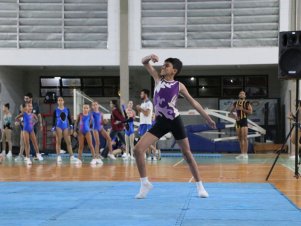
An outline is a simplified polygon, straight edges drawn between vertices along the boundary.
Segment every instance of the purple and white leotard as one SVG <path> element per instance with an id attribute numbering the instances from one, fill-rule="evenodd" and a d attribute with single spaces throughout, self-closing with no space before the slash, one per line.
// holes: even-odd
<path id="1" fill-rule="evenodd" d="M 179 94 L 180 84 L 179 82 L 174 80 L 172 81 L 167 81 L 163 79 L 156 84 L 154 92 L 154 100 L 153 98 L 155 109 L 155 113 L 156 117 L 160 116 L 172 120 L 179 116 L 179 112 L 177 108 L 176 107 L 176 103 L 178 99 Z"/>

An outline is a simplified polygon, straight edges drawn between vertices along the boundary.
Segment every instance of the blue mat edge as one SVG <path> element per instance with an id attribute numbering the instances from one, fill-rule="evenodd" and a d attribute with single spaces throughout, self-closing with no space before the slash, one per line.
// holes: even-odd
<path id="1" fill-rule="evenodd" d="M 288 200 L 297 210 L 301 212 L 301 208 L 300 208 L 294 203 L 285 195 L 279 190 L 274 186 L 276 185 L 274 185 L 270 183 L 269 183 L 277 192 Z"/>

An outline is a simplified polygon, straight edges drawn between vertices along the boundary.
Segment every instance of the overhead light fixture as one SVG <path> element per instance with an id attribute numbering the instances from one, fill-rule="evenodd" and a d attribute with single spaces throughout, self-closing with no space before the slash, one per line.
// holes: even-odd
<path id="1" fill-rule="evenodd" d="M 190 80 L 193 81 L 195 80 L 195 77 L 191 77 Z"/>
<path id="2" fill-rule="evenodd" d="M 62 78 L 60 77 L 54 77 L 55 80 L 60 80 Z"/>

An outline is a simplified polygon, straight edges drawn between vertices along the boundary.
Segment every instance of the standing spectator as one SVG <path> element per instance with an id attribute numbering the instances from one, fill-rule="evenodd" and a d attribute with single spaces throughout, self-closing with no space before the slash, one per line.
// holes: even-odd
<path id="1" fill-rule="evenodd" d="M 141 105 L 137 105 L 136 108 L 139 113 L 140 120 L 140 124 L 138 129 L 138 133 L 139 137 L 142 137 L 152 126 L 152 119 L 153 109 L 153 105 L 149 98 L 150 91 L 146 89 L 142 89 L 140 93 L 140 97 L 142 101 L 143 101 Z M 148 156 L 148 160 L 150 161 L 152 160 L 152 156 L 151 155 L 153 154 L 153 160 L 156 160 L 156 153 L 151 153 L 152 152 L 151 150 L 156 148 L 152 147 L 147 150 Z"/>
<path id="2" fill-rule="evenodd" d="M 125 117 L 124 117 L 120 108 L 117 100 L 112 100 L 110 101 L 111 113 L 111 126 L 112 128 L 110 134 L 111 139 L 114 140 L 116 137 L 117 136 L 121 142 L 124 147 L 125 145 L 125 137 L 124 126 L 123 122 L 125 121 Z M 112 155 L 113 154 L 108 154 L 109 157 L 113 159 L 116 157 L 110 155 Z"/>
<path id="3" fill-rule="evenodd" d="M 10 107 L 9 103 L 6 103 L 3 107 L 3 121 L 2 140 L 2 157 L 5 158 L 6 154 L 6 141 L 8 144 L 8 148 L 9 148 L 7 156 L 8 158 L 12 158 L 12 119 L 12 115 L 9 109 Z"/>
<path id="4" fill-rule="evenodd" d="M 20 119 L 16 121 L 15 122 L 15 126 L 20 128 L 20 145 L 19 154 L 15 159 L 16 162 L 21 162 L 25 159 L 23 159 L 23 154 L 25 150 L 23 135 L 22 130 L 23 132 L 23 117 L 20 117 Z M 24 112 L 23 106 L 21 105 L 19 110 L 19 114 Z"/>

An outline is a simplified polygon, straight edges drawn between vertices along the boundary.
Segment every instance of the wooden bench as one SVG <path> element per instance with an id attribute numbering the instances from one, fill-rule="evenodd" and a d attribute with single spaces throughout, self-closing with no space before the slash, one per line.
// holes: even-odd
<path id="1" fill-rule="evenodd" d="M 255 142 L 254 145 L 254 150 L 255 154 L 258 153 L 263 153 L 274 152 L 280 150 L 282 146 L 282 144 L 266 143 L 261 143 Z M 283 149 L 287 154 L 288 149 L 288 145 L 284 145 Z"/>

